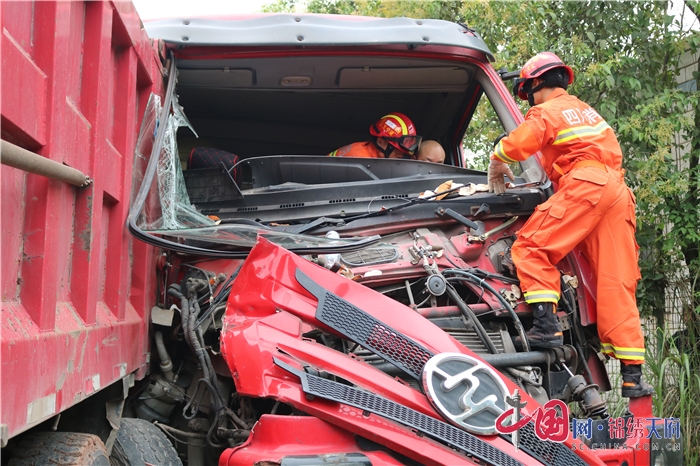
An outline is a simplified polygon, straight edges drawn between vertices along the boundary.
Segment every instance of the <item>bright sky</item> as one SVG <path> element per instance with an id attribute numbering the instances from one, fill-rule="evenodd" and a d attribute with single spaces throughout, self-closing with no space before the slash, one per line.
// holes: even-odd
<path id="1" fill-rule="evenodd" d="M 219 15 L 259 12 L 263 5 L 270 3 L 274 3 L 275 0 L 132 0 L 142 20 L 184 16 L 196 16 Z"/>

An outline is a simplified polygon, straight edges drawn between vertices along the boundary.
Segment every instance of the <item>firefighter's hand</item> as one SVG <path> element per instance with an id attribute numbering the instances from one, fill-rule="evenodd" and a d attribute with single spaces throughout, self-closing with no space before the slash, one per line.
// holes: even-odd
<path id="1" fill-rule="evenodd" d="M 506 189 L 503 175 L 507 175 L 511 181 L 514 181 L 514 176 L 511 170 L 507 164 L 497 159 L 491 159 L 488 169 L 488 183 L 489 191 L 498 194 L 504 193 Z"/>

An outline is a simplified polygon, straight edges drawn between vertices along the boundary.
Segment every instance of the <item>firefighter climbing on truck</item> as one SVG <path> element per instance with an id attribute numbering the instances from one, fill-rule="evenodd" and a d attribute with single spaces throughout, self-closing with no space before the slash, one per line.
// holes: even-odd
<path id="1" fill-rule="evenodd" d="M 488 170 L 489 188 L 494 193 L 505 193 L 504 175 L 514 178 L 508 164 L 523 160 L 541 150 L 541 161 L 550 178 L 559 184 L 559 190 L 536 210 L 521 230 L 512 248 L 512 254 L 525 299 L 533 311 L 535 323 L 526 335 L 531 348 L 550 348 L 563 345 L 563 336 L 556 312 L 556 305 L 560 298 L 560 274 L 555 265 L 578 245 L 582 246 L 597 278 L 597 297 L 605 297 L 606 305 L 598 307 L 598 330 L 603 353 L 621 360 L 622 397 L 638 397 L 651 394 L 654 388 L 641 380 L 641 367 L 644 361 L 644 341 L 635 296 L 636 284 L 640 277 L 637 261 L 638 248 L 635 239 L 635 200 L 633 192 L 625 185 L 621 149 L 613 130 L 593 108 L 567 92 L 567 87 L 574 81 L 574 71 L 551 52 L 541 52 L 526 63 L 514 85 L 514 94 L 531 105 L 524 122 L 496 144 Z"/>

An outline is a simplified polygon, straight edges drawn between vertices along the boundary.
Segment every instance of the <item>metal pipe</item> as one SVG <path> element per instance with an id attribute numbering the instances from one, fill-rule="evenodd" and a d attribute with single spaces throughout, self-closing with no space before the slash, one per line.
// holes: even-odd
<path id="1" fill-rule="evenodd" d="M 188 438 L 199 439 L 206 440 L 206 434 L 185 431 L 171 427 L 171 426 L 161 423 L 157 421 L 154 421 L 154 424 L 158 427 L 164 430 L 177 435 Z"/>
<path id="2" fill-rule="evenodd" d="M 405 280 L 405 284 L 410 305 L 411 308 L 416 309 L 414 298 L 411 289 L 409 280 Z"/>
<path id="3" fill-rule="evenodd" d="M 478 355 L 481 359 L 495 367 L 509 367 L 533 365 L 544 364 L 551 364 L 559 361 L 559 356 L 563 356 L 567 363 L 576 357 L 576 350 L 568 345 L 555 349 L 547 349 L 538 351 L 534 351 L 513 353 L 487 354 L 482 354 Z M 557 355 L 558 351 L 562 355 Z"/>
<path id="4" fill-rule="evenodd" d="M 549 354 L 542 351 L 529 351 L 531 352 L 509 353 L 502 353 L 494 355 L 487 354 L 479 355 L 483 360 L 494 367 L 505 367 L 522 366 L 543 364 L 548 362 L 552 359 Z"/>
<path id="5" fill-rule="evenodd" d="M 489 364 L 497 368 L 513 367 L 544 364 L 551 364 L 559 361 L 559 357 L 555 350 L 545 349 L 546 350 L 515 353 L 483 354 L 477 354 L 477 356 Z M 389 362 L 383 362 L 376 364 L 370 364 L 374 367 L 392 376 L 406 376 L 405 372 Z M 572 347 L 567 345 L 556 350 L 562 352 L 567 363 L 576 356 L 576 350 Z"/>
<path id="6" fill-rule="evenodd" d="M 419 308 L 415 311 L 424 317 L 428 318 L 451 317 L 456 317 L 461 315 L 460 309 L 456 306 L 437 306 L 439 307 L 423 308 Z M 491 305 L 484 303 L 477 304 L 470 304 L 468 305 L 476 315 L 491 311 Z"/>
<path id="7" fill-rule="evenodd" d="M 0 140 L 0 162 L 5 165 L 25 171 L 68 183 L 78 187 L 86 187 L 92 183 L 91 179 L 80 171 L 22 148 L 4 140 Z"/>
<path id="8" fill-rule="evenodd" d="M 164 343 L 163 336 L 162 332 L 156 331 L 154 335 L 155 342 L 158 354 L 160 358 L 160 368 L 164 375 L 166 379 L 171 383 L 174 379 L 174 375 L 172 371 L 173 365 L 166 348 Z"/>
<path id="9" fill-rule="evenodd" d="M 546 364 L 548 365 L 559 362 L 561 357 L 568 363 L 577 355 L 576 351 L 571 345 L 567 345 L 554 349 L 547 349 L 536 351 L 513 353 L 483 354 L 476 354 L 477 357 L 496 368 L 504 368 L 535 365 Z M 376 364 L 369 364 L 391 376 L 396 376 L 405 377 L 407 373 L 393 364 L 388 362 L 383 362 Z"/>

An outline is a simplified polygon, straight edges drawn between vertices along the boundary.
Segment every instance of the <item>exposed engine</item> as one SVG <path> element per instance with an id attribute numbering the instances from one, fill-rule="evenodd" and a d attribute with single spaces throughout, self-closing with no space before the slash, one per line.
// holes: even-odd
<path id="1" fill-rule="evenodd" d="M 396 301 L 426 319 L 498 370 L 541 405 L 554 398 L 567 402 L 578 401 L 581 416 L 607 419 L 606 406 L 600 397 L 587 361 L 598 357 L 581 330 L 578 315 L 577 281 L 575 270 L 562 270 L 562 298 L 558 315 L 565 332 L 565 347 L 536 351 L 517 351 L 512 339 L 530 328 L 532 317 L 523 300 L 510 253 L 510 248 L 523 221 L 513 217 L 504 222 L 498 219 L 479 221 L 475 229 L 452 225 L 447 228 L 421 228 L 384 235 L 382 243 L 356 252 L 303 257 L 307 260 Z M 160 371 L 155 371 L 131 398 L 129 406 L 136 416 L 155 422 L 187 452 L 190 464 L 215 464 L 216 455 L 224 448 L 241 444 L 249 437 L 251 429 L 263 414 L 291 414 L 299 412 L 295 407 L 269 398 L 241 395 L 237 390 L 239 373 L 232 372 L 221 354 L 221 340 L 228 300 L 241 266 L 241 261 L 218 260 L 178 263 L 165 256 L 161 262 L 161 306 L 154 310 L 153 319 Z M 424 392 L 420 380 L 375 351 L 337 333 L 304 322 L 302 338 L 350 356 L 399 379 L 414 390 Z"/>

